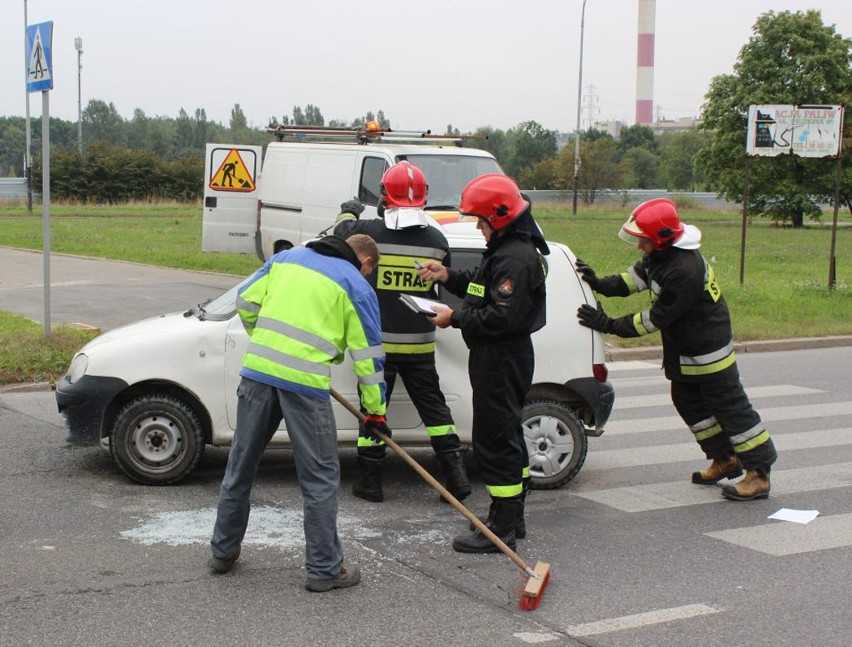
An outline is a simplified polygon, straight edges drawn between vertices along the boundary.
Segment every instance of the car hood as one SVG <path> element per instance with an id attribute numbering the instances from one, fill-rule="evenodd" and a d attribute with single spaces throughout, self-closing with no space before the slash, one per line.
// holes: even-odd
<path id="1" fill-rule="evenodd" d="M 174 335 L 176 331 L 187 330 L 203 325 L 214 325 L 219 322 L 199 320 L 196 316 L 185 316 L 180 312 L 176 312 L 142 320 L 105 332 L 85 345 L 80 351 L 88 354 L 105 351 L 118 344 L 123 344 L 130 340 L 137 340 L 165 335 Z"/>

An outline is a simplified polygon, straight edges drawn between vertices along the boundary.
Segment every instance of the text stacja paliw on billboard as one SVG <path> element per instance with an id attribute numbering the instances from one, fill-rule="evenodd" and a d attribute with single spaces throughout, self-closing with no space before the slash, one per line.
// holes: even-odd
<path id="1" fill-rule="evenodd" d="M 803 157 L 834 157 L 839 155 L 843 117 L 843 107 L 838 105 L 751 105 L 749 109 L 748 124 L 747 155 L 770 157 L 791 154 Z"/>

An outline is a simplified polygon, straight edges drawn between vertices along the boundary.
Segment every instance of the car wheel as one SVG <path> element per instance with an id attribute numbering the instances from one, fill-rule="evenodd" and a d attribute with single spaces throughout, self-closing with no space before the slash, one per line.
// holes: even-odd
<path id="1" fill-rule="evenodd" d="M 588 444 L 583 425 L 572 410 L 560 402 L 549 400 L 534 400 L 526 403 L 522 416 L 524 432 L 529 455 L 531 485 L 532 489 L 554 489 L 560 487 L 575 477 L 583 465 L 587 452 Z"/>
<path id="2" fill-rule="evenodd" d="M 133 480 L 146 485 L 164 485 L 177 483 L 189 474 L 197 465 L 205 448 L 202 425 L 194 410 L 184 401 L 176 397 L 162 394 L 152 394 L 135 397 L 123 406 L 116 417 L 110 437 L 110 453 L 122 471 Z"/>

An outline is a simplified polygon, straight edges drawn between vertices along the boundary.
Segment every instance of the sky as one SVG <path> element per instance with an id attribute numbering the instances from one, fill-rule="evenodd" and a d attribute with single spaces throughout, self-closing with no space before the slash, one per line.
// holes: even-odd
<path id="1" fill-rule="evenodd" d="M 551 131 L 574 131 L 577 116 L 582 0 L 229 0 L 0 0 L 0 117 L 26 114 L 24 8 L 30 25 L 53 20 L 53 89 L 49 94 L 50 116 L 76 122 L 78 101 L 76 36 L 83 40 L 81 87 L 83 109 L 92 98 L 113 103 L 121 116 L 130 120 L 138 107 L 148 116 L 176 117 L 182 107 L 191 115 L 203 107 L 209 120 L 228 124 L 233 106 L 239 103 L 251 126 L 264 127 L 271 117 L 291 116 L 293 106 L 317 105 L 325 118 L 348 120 L 382 109 L 394 129 L 443 132 L 449 123 L 466 133 L 484 125 L 505 130 L 532 119 Z M 656 0 L 654 99 L 658 118 L 698 117 L 712 77 L 730 72 L 758 17 L 767 11 L 820 9 L 823 23 L 852 38 L 852 1 L 842 0 Z M 582 76 L 582 121 L 618 120 L 631 125 L 635 118 L 638 0 L 586 0 Z M 42 93 L 30 94 L 31 116 L 41 116 Z"/>

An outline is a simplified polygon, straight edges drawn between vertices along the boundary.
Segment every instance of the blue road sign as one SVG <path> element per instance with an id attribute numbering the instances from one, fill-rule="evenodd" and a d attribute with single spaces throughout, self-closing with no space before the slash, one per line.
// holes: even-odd
<path id="1" fill-rule="evenodd" d="M 26 79 L 27 92 L 39 92 L 53 89 L 52 50 L 52 39 L 53 21 L 27 26 L 26 57 L 27 64 Z"/>

